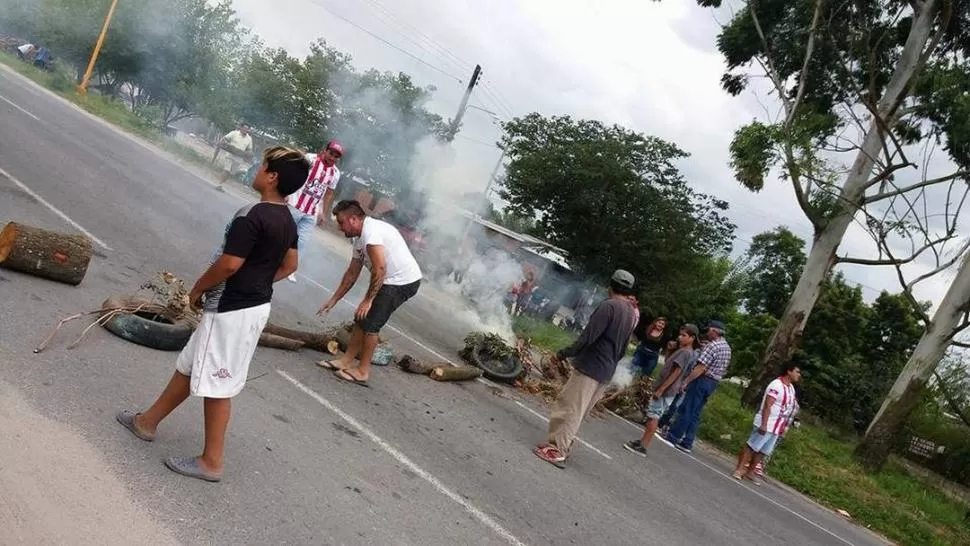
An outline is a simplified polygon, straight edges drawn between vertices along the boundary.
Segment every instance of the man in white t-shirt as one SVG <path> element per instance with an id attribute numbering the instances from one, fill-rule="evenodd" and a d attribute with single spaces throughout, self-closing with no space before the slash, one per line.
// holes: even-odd
<path id="1" fill-rule="evenodd" d="M 371 360 L 379 338 L 378 334 L 395 310 L 417 293 L 423 274 L 400 232 L 393 225 L 374 218 L 367 217 L 359 202 L 345 199 L 337 204 L 334 211 L 339 229 L 349 238 L 353 238 L 353 256 L 351 262 L 334 294 L 317 312 L 321 315 L 328 313 L 348 292 L 356 282 L 364 266 L 370 270 L 370 281 L 366 294 L 355 311 L 355 322 L 349 347 L 340 359 L 317 362 L 320 366 L 332 370 L 339 379 L 367 387 Z M 359 366 L 353 367 L 354 358 L 359 356 Z"/>
<path id="2" fill-rule="evenodd" d="M 764 457 L 770 455 L 780 437 L 784 432 L 797 405 L 794 384 L 801 380 L 801 371 L 798 363 L 790 362 L 784 366 L 782 375 L 774 380 L 767 387 L 759 411 L 755 414 L 752 433 L 739 454 L 737 466 L 733 474 L 734 478 L 739 480 L 743 478 L 756 481 L 754 470 Z"/>
<path id="3" fill-rule="evenodd" d="M 224 135 L 220 140 L 217 147 L 217 154 L 219 149 L 227 151 L 227 158 L 229 165 L 229 169 L 224 173 L 221 183 L 225 182 L 233 175 L 249 166 L 249 164 L 252 160 L 253 143 L 248 124 L 239 124 L 239 128 Z"/>
<path id="4" fill-rule="evenodd" d="M 311 165 L 310 173 L 304 185 L 296 192 L 288 197 L 291 213 L 297 226 L 299 239 L 299 252 L 305 257 L 306 242 L 311 236 L 314 227 L 328 223 L 335 192 L 341 173 L 337 166 L 344 153 L 343 145 L 338 140 L 332 140 L 317 154 L 305 154 Z M 290 282 L 297 282 L 294 274 L 289 277 Z"/>

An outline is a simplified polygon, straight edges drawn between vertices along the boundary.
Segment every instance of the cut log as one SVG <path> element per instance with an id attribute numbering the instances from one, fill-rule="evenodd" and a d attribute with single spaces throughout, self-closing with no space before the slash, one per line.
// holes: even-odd
<path id="1" fill-rule="evenodd" d="M 431 374 L 429 373 L 439 365 L 424 362 L 409 355 L 404 355 L 398 360 L 397 364 L 406 372 L 425 375 Z"/>
<path id="2" fill-rule="evenodd" d="M 92 256 L 92 243 L 90 239 L 82 235 L 67 234 L 28 226 L 14 222 L 9 222 L 0 233 L 0 266 L 32 275 L 76 286 L 81 283 L 85 275 Z"/>
<path id="3" fill-rule="evenodd" d="M 306 344 L 302 341 L 263 332 L 260 336 L 258 344 L 261 346 L 292 351 L 298 351 Z"/>
<path id="4" fill-rule="evenodd" d="M 482 369 L 472 366 L 448 366 L 436 366 L 430 373 L 431 378 L 438 381 L 455 381 L 470 380 L 478 378 L 483 375 Z"/>
<path id="5" fill-rule="evenodd" d="M 323 333 L 318 333 L 289 329 L 268 323 L 264 329 L 264 333 L 300 341 L 304 343 L 306 348 L 320 352 L 329 353 L 329 343 L 336 340 L 334 336 Z"/>

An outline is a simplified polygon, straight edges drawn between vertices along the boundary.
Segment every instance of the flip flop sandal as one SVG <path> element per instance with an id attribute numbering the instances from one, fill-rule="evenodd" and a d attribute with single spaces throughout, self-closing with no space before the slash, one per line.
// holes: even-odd
<path id="1" fill-rule="evenodd" d="M 194 478 L 209 482 L 219 482 L 221 479 L 221 473 L 214 473 L 204 470 L 199 463 L 197 457 L 169 457 L 164 462 L 165 466 L 174 472 L 185 476 Z"/>
<path id="2" fill-rule="evenodd" d="M 321 367 L 329 370 L 336 371 L 343 369 L 344 368 L 338 368 L 333 364 L 339 361 L 337 360 L 322 360 L 315 363 Z"/>
<path id="3" fill-rule="evenodd" d="M 149 433 L 142 430 L 137 427 L 134 421 L 135 417 L 141 414 L 128 410 L 123 410 L 116 415 L 116 420 L 132 433 L 133 435 L 142 440 L 148 442 L 152 442 L 155 438 L 155 434 Z"/>
<path id="4" fill-rule="evenodd" d="M 334 372 L 334 376 L 343 381 L 364 387 L 369 387 L 368 381 L 359 379 L 349 374 L 346 370 L 340 369 L 336 369 Z"/>
<path id="5" fill-rule="evenodd" d="M 554 446 L 548 445 L 544 447 L 537 447 L 533 449 L 533 453 L 541 459 L 561 469 L 566 469 L 565 459 L 558 450 Z"/>

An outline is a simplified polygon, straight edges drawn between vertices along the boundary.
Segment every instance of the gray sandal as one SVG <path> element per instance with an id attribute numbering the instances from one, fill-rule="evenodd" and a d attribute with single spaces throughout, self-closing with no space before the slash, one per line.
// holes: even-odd
<path id="1" fill-rule="evenodd" d="M 155 434 L 146 432 L 137 427 L 134 420 L 136 416 L 140 414 L 130 410 L 123 410 L 116 415 L 117 421 L 130 431 L 133 435 L 142 440 L 148 442 L 152 442 L 155 438 Z"/>
<path id="2" fill-rule="evenodd" d="M 186 476 L 210 482 L 219 482 L 221 479 L 221 473 L 212 473 L 202 468 L 198 461 L 197 457 L 169 457 L 164 462 L 165 466 L 174 472 Z"/>

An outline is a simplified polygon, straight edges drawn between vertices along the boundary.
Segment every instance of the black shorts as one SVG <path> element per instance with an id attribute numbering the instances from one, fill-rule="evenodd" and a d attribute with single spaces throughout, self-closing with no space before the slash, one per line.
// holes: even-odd
<path id="1" fill-rule="evenodd" d="M 376 296 L 366 317 L 358 323 L 364 332 L 370 334 L 377 334 L 387 322 L 394 311 L 418 292 L 421 280 L 405 285 L 383 285 Z"/>

